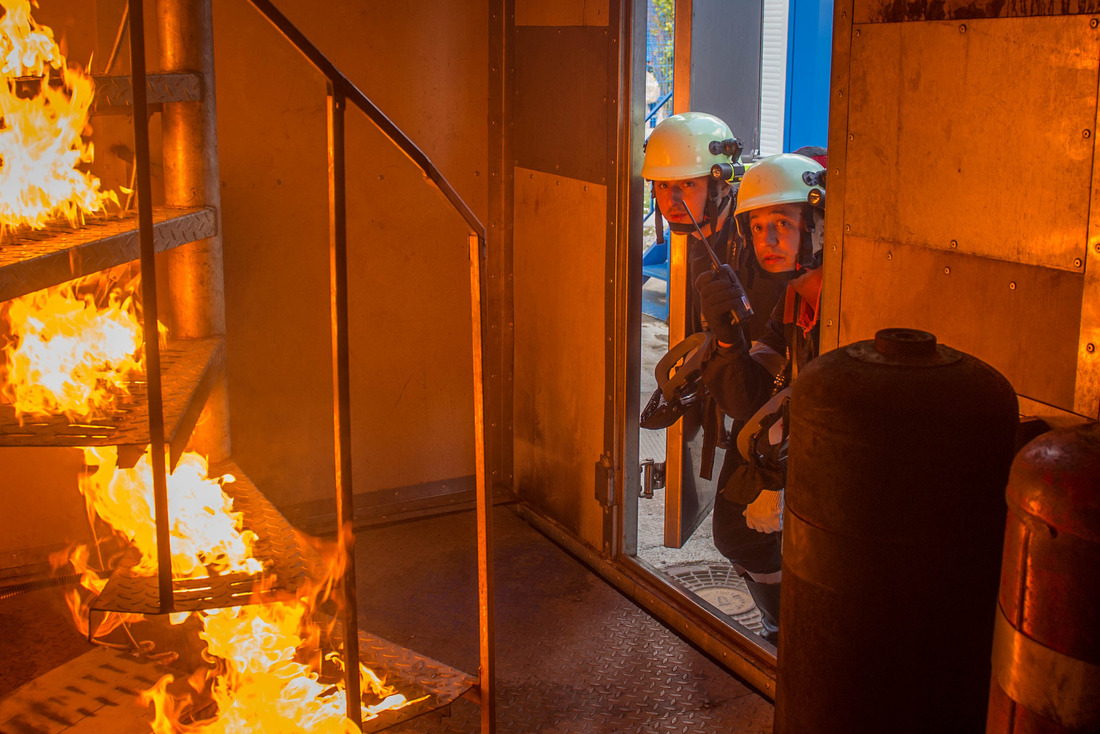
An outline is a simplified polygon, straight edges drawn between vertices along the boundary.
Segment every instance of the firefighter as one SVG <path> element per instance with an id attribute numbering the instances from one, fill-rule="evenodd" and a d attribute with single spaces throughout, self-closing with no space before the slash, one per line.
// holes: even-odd
<path id="1" fill-rule="evenodd" d="M 710 172 L 715 164 L 735 165 L 741 148 L 729 127 L 719 118 L 705 113 L 689 112 L 667 117 L 653 130 L 646 143 L 642 176 L 653 183 L 653 192 L 659 210 L 673 232 L 687 236 L 689 244 L 689 261 L 693 272 L 699 259 L 698 231 L 692 221 L 696 222 L 720 259 L 724 260 L 736 255 L 731 250 L 737 235 L 731 216 L 734 200 L 733 186 L 728 182 L 715 179 Z M 694 327 L 700 326 L 696 317 Z M 689 274 L 693 280 L 696 273 Z"/>
<path id="2" fill-rule="evenodd" d="M 794 153 L 764 158 L 747 171 L 741 183 L 734 219 L 746 244 L 740 270 L 748 283 L 757 278 L 784 285 L 784 291 L 760 335 L 750 342 L 728 316 L 737 294 L 727 277 L 705 270 L 696 279 L 702 314 L 717 338 L 717 346 L 702 365 L 702 380 L 725 413 L 748 423 L 737 435 L 737 450 L 726 451 L 736 459 L 724 465 L 712 520 L 715 544 L 744 578 L 762 616 L 763 638 L 777 640 L 781 573 L 782 491 L 785 485 L 786 463 L 785 389 L 803 365 L 817 354 L 825 191 L 823 167 L 814 160 Z"/>

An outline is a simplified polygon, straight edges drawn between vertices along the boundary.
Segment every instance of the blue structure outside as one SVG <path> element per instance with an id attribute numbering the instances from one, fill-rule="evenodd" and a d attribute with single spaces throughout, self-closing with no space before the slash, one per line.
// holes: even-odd
<path id="1" fill-rule="evenodd" d="M 790 0 L 789 8 L 784 145 L 783 150 L 789 152 L 807 145 L 827 147 L 830 79 L 833 0 Z"/>
<path id="2" fill-rule="evenodd" d="M 647 18 L 646 66 L 647 74 L 647 114 L 644 124 L 646 136 L 659 120 L 672 114 L 673 66 L 673 11 L 674 3 L 649 0 Z M 665 322 L 668 318 L 667 287 L 669 269 L 667 240 L 654 242 L 644 253 L 642 265 L 643 283 L 652 278 L 664 282 L 664 293 L 657 293 L 651 289 L 643 290 L 642 312 Z M 647 185 L 647 193 L 644 197 L 643 221 L 649 221 L 654 215 L 655 203 L 649 194 Z M 650 73 L 657 84 L 656 95 L 650 88 Z"/>

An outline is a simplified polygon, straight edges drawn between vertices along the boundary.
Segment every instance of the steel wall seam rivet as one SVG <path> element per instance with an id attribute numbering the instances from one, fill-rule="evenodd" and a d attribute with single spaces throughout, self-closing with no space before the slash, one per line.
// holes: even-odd
<path id="1" fill-rule="evenodd" d="M 943 270 L 944 274 L 950 275 L 951 270 L 949 266 L 945 266 Z"/>
<path id="2" fill-rule="evenodd" d="M 1091 353 L 1095 352 L 1096 347 L 1094 343 L 1088 343 L 1086 347 L 1086 352 Z"/>
<path id="3" fill-rule="evenodd" d="M 957 240 L 951 240 L 950 243 L 951 248 L 957 248 L 958 244 Z"/>
<path id="4" fill-rule="evenodd" d="M 1009 285 L 1009 289 L 1011 290 L 1015 290 L 1017 286 L 1015 282 L 1010 282 Z"/>
<path id="5" fill-rule="evenodd" d="M 1075 267 L 1079 268 L 1083 265 L 1083 261 L 1079 258 L 1075 258 L 1074 263 Z"/>
<path id="6" fill-rule="evenodd" d="M 964 24 L 960 24 L 959 29 L 960 33 L 964 33 L 964 35 L 967 31 L 967 26 Z"/>
<path id="7" fill-rule="evenodd" d="M 1090 27 L 1094 29 L 1100 26 L 1100 20 L 1093 18 L 1092 20 L 1091 18 L 1089 23 Z"/>
<path id="8" fill-rule="evenodd" d="M 1091 137 L 1091 130 L 1087 129 L 1085 129 L 1082 134 L 1083 134 L 1083 137 L 1087 139 Z"/>

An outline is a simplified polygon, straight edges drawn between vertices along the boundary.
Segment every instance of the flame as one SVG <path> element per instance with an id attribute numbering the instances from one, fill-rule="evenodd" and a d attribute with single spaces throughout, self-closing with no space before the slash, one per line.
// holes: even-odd
<path id="1" fill-rule="evenodd" d="M 100 180 L 77 167 L 91 162 L 94 155 L 92 143 L 83 141 L 94 96 L 93 81 L 77 67 L 68 65 L 49 28 L 38 25 L 31 16 L 31 0 L 0 0 L 5 13 L 0 20 L 0 129 L 0 229 L 22 225 L 41 228 L 51 220 L 62 216 L 75 226 L 85 214 L 102 211 L 108 202 L 118 203 L 117 193 L 100 191 Z M 24 93 L 28 87 L 38 91 L 29 97 Z M 60 85 L 53 84 L 53 76 L 60 73 Z"/>
<path id="2" fill-rule="evenodd" d="M 233 572 L 253 574 L 263 570 L 260 561 L 251 556 L 256 534 L 242 529 L 242 515 L 231 511 L 232 500 L 222 491 L 222 483 L 232 481 L 232 477 L 209 479 L 207 461 L 199 454 L 187 453 L 181 457 L 174 471 L 167 477 L 173 576 L 177 578 L 198 578 Z M 85 463 L 91 471 L 80 480 L 80 488 L 91 511 L 126 537 L 141 554 L 141 562 L 129 570 L 136 575 L 155 575 L 157 567 L 157 556 L 152 471 L 147 451 L 132 469 L 117 468 L 117 450 L 113 447 L 86 447 Z"/>
<path id="3" fill-rule="evenodd" d="M 154 732 L 186 731 L 207 734 L 233 734 L 261 731 L 272 734 L 304 732 L 346 734 L 359 731 L 345 716 L 346 697 L 342 682 L 334 686 L 321 682 L 319 675 L 301 658 L 304 652 L 314 652 L 311 642 L 316 640 L 316 627 L 309 619 L 309 601 L 303 598 L 296 603 L 280 603 L 213 610 L 203 613 L 203 630 L 199 635 L 207 644 L 209 653 L 224 662 L 225 672 L 213 680 L 210 693 L 218 708 L 215 720 L 184 728 L 178 723 L 182 709 L 181 700 L 168 694 L 164 680 L 145 694 L 155 711 Z M 411 703 L 364 666 L 360 666 L 361 691 L 377 699 L 377 703 L 362 705 L 362 720 L 376 719 L 383 711 L 404 707 Z M 333 652 L 325 659 L 339 667 L 339 657 Z"/>
<path id="4" fill-rule="evenodd" d="M 136 286 L 136 277 L 122 290 L 113 287 L 106 294 L 89 292 L 89 288 L 99 291 L 105 290 L 108 279 L 94 276 L 82 281 L 40 291 L 7 302 L 0 309 L 0 320 L 11 336 L 2 346 L 0 395 L 13 404 L 17 417 L 63 414 L 73 422 L 107 416 L 120 399 L 130 394 L 128 383 L 142 371 L 141 358 L 143 339 L 137 306 L 131 294 Z"/>
<path id="5" fill-rule="evenodd" d="M 197 612 L 203 628 L 199 635 L 207 647 L 204 657 L 216 665 L 198 670 L 188 681 L 194 691 L 206 691 L 217 707 L 215 719 L 188 725 L 180 720 L 190 714 L 189 696 L 168 689 L 175 677 L 166 675 L 142 697 L 155 710 L 154 733 L 197 732 L 216 734 L 263 732 L 330 732 L 342 734 L 358 731 L 345 716 L 346 698 L 343 682 L 325 683 L 320 672 L 320 628 L 311 613 L 319 599 L 324 601 L 344 565 L 338 553 L 330 560 L 328 576 L 314 589 L 301 589 L 287 601 Z M 254 533 L 241 530 L 241 517 L 222 488 L 232 477 L 209 478 L 206 460 L 188 452 L 168 479 L 173 576 L 197 578 L 234 571 L 261 573 L 261 563 L 253 557 Z M 90 511 L 121 533 L 141 553 L 141 563 L 131 570 L 135 573 L 156 573 L 156 547 L 151 474 L 146 454 L 133 469 L 118 469 L 114 448 L 85 448 L 85 461 L 89 471 L 80 485 Z M 362 706 L 363 721 L 412 703 L 367 668 L 359 666 L 363 696 L 374 700 Z M 78 570 L 86 568 L 87 550 L 79 547 L 69 559 Z M 324 658 L 330 670 L 342 668 L 339 655 L 331 653 Z M 103 583 L 95 573 L 86 573 L 87 589 Z M 74 615 L 86 610 L 90 603 L 77 601 Z M 183 622 L 182 615 L 173 615 L 173 623 Z M 119 625 L 124 619 L 105 620 Z"/>

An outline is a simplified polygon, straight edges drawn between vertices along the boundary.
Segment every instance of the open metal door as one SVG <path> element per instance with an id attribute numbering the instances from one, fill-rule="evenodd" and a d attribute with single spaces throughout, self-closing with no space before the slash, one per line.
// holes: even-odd
<path id="1" fill-rule="evenodd" d="M 716 449 L 711 480 L 699 476 L 703 458 L 703 431 L 698 411 L 688 409 L 682 418 L 666 429 L 666 484 L 664 524 L 664 544 L 668 547 L 681 548 L 710 512 L 716 492 L 718 473 L 723 457 L 723 450 Z M 678 344 L 693 332 L 692 315 L 694 290 L 687 278 L 687 235 L 671 234 L 668 293 L 669 311 L 669 348 Z"/>
<path id="2" fill-rule="evenodd" d="M 691 111 L 707 112 L 723 119 L 743 142 L 747 153 L 757 150 L 759 143 L 761 0 L 677 0 L 675 7 L 674 109 L 676 113 Z M 707 516 L 712 507 L 724 451 L 716 449 L 712 477 L 709 481 L 698 476 L 702 460 L 703 432 L 698 419 L 689 414 L 666 430 L 666 480 L 664 542 L 667 547 L 681 548 Z M 686 236 L 671 235 L 668 297 L 669 307 L 669 346 L 674 346 L 691 333 L 694 289 L 687 276 Z"/>
<path id="3" fill-rule="evenodd" d="M 614 542 L 617 484 L 623 480 L 617 445 L 614 345 L 618 289 L 623 287 L 615 273 L 626 198 L 619 185 L 623 135 L 620 126 L 623 21 L 621 0 L 543 2 L 539 0 L 515 0 L 511 17 L 508 2 L 491 4 L 491 22 L 500 14 L 504 51 L 499 68 L 502 76 L 502 125 L 491 129 L 491 147 L 501 170 L 490 170 L 490 198 L 501 202 L 500 217 L 511 227 L 511 267 L 501 269 L 512 288 L 513 406 L 514 487 L 524 504 L 588 546 L 604 551 Z"/>

